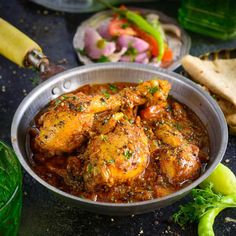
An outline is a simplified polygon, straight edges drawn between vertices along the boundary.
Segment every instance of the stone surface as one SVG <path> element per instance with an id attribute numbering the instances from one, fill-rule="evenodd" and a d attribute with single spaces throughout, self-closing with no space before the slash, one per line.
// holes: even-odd
<path id="1" fill-rule="evenodd" d="M 170 216 L 177 210 L 179 205 L 188 201 L 188 197 L 168 207 L 142 215 L 122 217 L 115 217 L 98 215 L 80 210 L 72 207 L 68 205 L 35 181 L 28 174 L 24 173 L 24 193 L 22 217 L 21 225 L 19 234 L 23 236 L 42 236 L 97 235 L 120 235 L 124 236 L 143 235 L 197 235 L 197 224 L 190 225 L 184 230 L 179 227 L 170 220 Z M 9 1 L 0 1 L 0 16 L 10 22 L 21 30 L 26 33 L 41 45 L 45 52 L 52 61 L 59 62 L 66 61 L 65 68 L 71 68 L 81 64 L 77 61 L 76 55 L 72 47 L 72 39 L 77 26 L 92 14 L 66 14 L 47 10 L 39 6 L 28 1 L 20 0 L 11 0 Z M 20 68 L 0 56 L 0 138 L 10 144 L 10 128 L 12 119 L 15 111 L 25 95 L 29 93 L 36 85 L 38 79 L 36 73 L 30 70 Z M 192 39 L 192 44 L 191 53 L 194 55 L 200 55 L 207 52 L 221 48 L 236 48 L 236 40 L 226 42 L 205 37 L 193 33 L 189 33 Z M 236 212 L 233 208 L 225 211 L 217 218 L 215 226 L 215 233 L 220 236 L 225 235 L 236 235 L 236 224 L 232 222 L 225 223 L 225 217 L 236 218 Z M 177 17 L 177 10 L 179 6 L 179 1 L 158 1 L 155 3 L 137 3 L 135 6 L 157 9 L 173 17 Z M 236 172 L 236 137 L 230 137 L 228 147 L 223 162 Z"/>

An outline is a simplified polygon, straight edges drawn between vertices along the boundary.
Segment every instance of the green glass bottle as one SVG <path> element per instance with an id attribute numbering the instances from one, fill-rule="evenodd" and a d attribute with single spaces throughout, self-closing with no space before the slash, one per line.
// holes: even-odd
<path id="1" fill-rule="evenodd" d="M 20 222 L 20 218 L 22 203 L 22 179 L 21 168 L 19 163 L 12 149 L 2 142 L 0 140 L 0 236 L 15 236 L 17 235 Z"/>
<path id="2" fill-rule="evenodd" d="M 180 22 L 183 27 L 189 30 L 206 35 L 217 38 L 222 39 L 229 39 L 236 38 L 236 0 L 181 0 L 181 8 L 179 9 L 179 13 L 178 17 Z"/>

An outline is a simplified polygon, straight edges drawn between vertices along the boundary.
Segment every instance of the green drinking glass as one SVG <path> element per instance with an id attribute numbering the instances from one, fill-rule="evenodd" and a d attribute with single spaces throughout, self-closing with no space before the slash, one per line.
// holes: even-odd
<path id="1" fill-rule="evenodd" d="M 182 26 L 187 29 L 195 32 L 207 35 L 213 37 L 225 40 L 229 39 L 236 38 L 236 0 L 181 0 L 181 7 L 179 10 L 178 18 Z"/>
<path id="2" fill-rule="evenodd" d="M 4 143 L 0 141 L 0 236 L 13 236 L 17 235 L 20 222 L 21 209 L 22 205 L 22 177 L 21 168 L 13 150 Z"/>

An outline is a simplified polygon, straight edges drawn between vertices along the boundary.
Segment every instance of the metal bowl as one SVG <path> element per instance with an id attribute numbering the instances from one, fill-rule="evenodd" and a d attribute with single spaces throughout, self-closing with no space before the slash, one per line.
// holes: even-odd
<path id="1" fill-rule="evenodd" d="M 215 101 L 195 83 L 175 73 L 159 69 L 158 71 L 155 67 L 131 63 L 103 63 L 101 64 L 93 64 L 80 67 L 61 73 L 53 77 L 36 87 L 22 102 L 18 108 L 13 119 L 11 133 L 12 144 L 20 162 L 26 171 L 36 180 L 47 188 L 71 203 L 83 209 L 98 213 L 114 215 L 122 215 L 142 213 L 150 211 L 169 205 L 183 197 L 193 188 L 203 181 L 215 168 L 222 159 L 227 146 L 228 136 L 228 129 L 223 114 Z M 149 80 L 156 77 L 169 81 L 172 85 L 171 93 L 177 100 L 191 108 L 199 117 L 205 126 L 208 132 L 210 140 L 210 159 L 205 171 L 201 176 L 188 186 L 178 191 L 167 196 L 151 200 L 133 203 L 121 203 L 123 204 L 96 202 L 80 198 L 64 192 L 52 186 L 39 177 L 32 169 L 30 165 L 26 149 L 26 134 L 32 120 L 39 111 L 53 99 L 64 93 L 68 93 L 85 84 L 92 84 L 118 82 L 138 82 L 138 80 Z"/>

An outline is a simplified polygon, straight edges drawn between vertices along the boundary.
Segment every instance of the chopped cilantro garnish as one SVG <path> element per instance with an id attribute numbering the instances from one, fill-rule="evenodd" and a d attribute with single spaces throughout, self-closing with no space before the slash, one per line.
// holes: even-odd
<path id="1" fill-rule="evenodd" d="M 77 111 L 82 112 L 84 109 L 85 108 L 81 105 L 80 104 L 77 108 Z"/>
<path id="2" fill-rule="evenodd" d="M 105 90 L 104 89 L 103 94 L 107 100 L 108 99 L 110 98 L 110 94 Z"/>
<path id="3" fill-rule="evenodd" d="M 175 128 L 180 131 L 183 130 L 183 126 L 181 124 L 177 123 L 173 126 L 177 127 Z"/>
<path id="4" fill-rule="evenodd" d="M 88 174 L 89 173 L 91 173 L 93 169 L 93 167 L 90 162 L 87 167 Z"/>
<path id="5" fill-rule="evenodd" d="M 129 47 L 125 54 L 127 55 L 136 56 L 138 53 L 137 49 L 133 47 Z"/>
<path id="6" fill-rule="evenodd" d="M 130 124 L 134 124 L 135 121 L 132 119 L 130 119 L 128 120 Z"/>
<path id="7" fill-rule="evenodd" d="M 110 62 L 109 58 L 103 55 L 98 59 L 97 58 L 97 62 Z"/>
<path id="8" fill-rule="evenodd" d="M 107 136 L 102 134 L 101 133 L 101 137 L 100 135 L 102 141 L 107 141 Z"/>
<path id="9" fill-rule="evenodd" d="M 160 89 L 156 86 L 153 87 L 149 87 L 148 89 L 149 93 L 153 95 L 154 94 Z"/>
<path id="10" fill-rule="evenodd" d="M 109 87 L 110 90 L 114 92 L 116 92 L 118 88 L 117 87 L 116 85 L 112 84 L 110 84 Z"/>
<path id="11" fill-rule="evenodd" d="M 64 95 L 61 96 L 64 100 L 70 98 L 68 96 Z"/>
<path id="12" fill-rule="evenodd" d="M 133 152 L 128 149 L 124 150 L 124 156 L 127 158 L 125 159 L 130 159 L 132 157 L 133 153 Z"/>
<path id="13" fill-rule="evenodd" d="M 56 99 L 58 100 L 55 100 L 55 105 L 58 106 L 62 101 L 60 99 Z"/>
<path id="14" fill-rule="evenodd" d="M 106 161 L 111 164 L 116 162 L 115 161 L 114 159 L 109 159 L 111 160 Z"/>
<path id="15" fill-rule="evenodd" d="M 86 55 L 86 53 L 85 49 L 77 48 L 76 51 L 78 52 L 82 55 Z"/>

